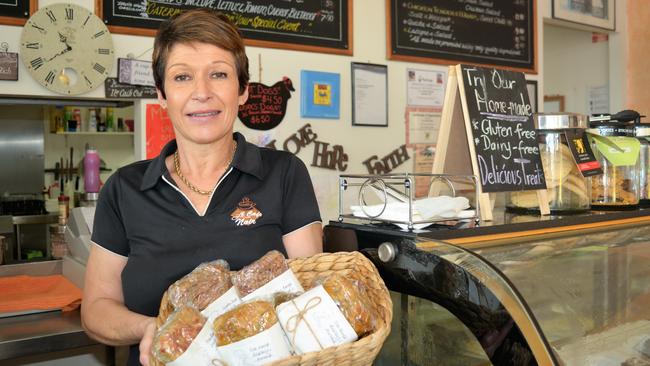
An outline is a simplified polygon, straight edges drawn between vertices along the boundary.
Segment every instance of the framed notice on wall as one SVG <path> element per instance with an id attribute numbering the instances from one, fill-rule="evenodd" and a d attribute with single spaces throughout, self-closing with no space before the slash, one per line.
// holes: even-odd
<path id="1" fill-rule="evenodd" d="M 615 0 L 600 0 L 596 1 L 574 0 L 552 0 L 552 14 L 553 18 L 571 22 L 589 27 L 598 28 L 615 31 Z"/>
<path id="2" fill-rule="evenodd" d="M 537 73 L 535 0 L 495 1 L 472 2 L 463 0 L 452 0 L 433 2 L 429 0 L 386 0 L 387 16 L 387 55 L 389 59 L 437 64 L 456 64 L 460 62 L 486 66 L 491 66 L 532 73 Z"/>
<path id="3" fill-rule="evenodd" d="M 37 0 L 0 0 L 0 24 L 15 25 L 24 25 L 31 14 L 35 13 L 37 6 Z"/>
<path id="4" fill-rule="evenodd" d="M 360 63 L 352 63 L 352 125 L 388 127 L 388 96 L 387 66 L 383 65 Z"/>
<path id="5" fill-rule="evenodd" d="M 237 25 L 245 39 L 247 45 L 349 55 L 353 53 L 352 38 L 352 0 L 302 1 L 270 0 L 226 1 L 195 1 L 145 0 L 132 1 L 122 0 L 96 0 L 97 15 L 102 18 L 112 33 L 154 36 L 161 22 L 173 15 L 195 8 L 209 8 L 225 14 Z"/>

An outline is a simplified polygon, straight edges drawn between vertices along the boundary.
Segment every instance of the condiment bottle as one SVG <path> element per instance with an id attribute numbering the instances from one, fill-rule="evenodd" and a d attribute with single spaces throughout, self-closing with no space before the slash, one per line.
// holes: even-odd
<path id="1" fill-rule="evenodd" d="M 114 130 L 114 113 L 113 108 L 107 107 L 106 110 L 106 131 L 109 132 L 113 132 Z"/>
<path id="2" fill-rule="evenodd" d="M 90 109 L 89 112 L 89 118 L 88 127 L 88 131 L 92 132 L 96 132 L 97 130 L 97 118 L 95 109 Z"/>

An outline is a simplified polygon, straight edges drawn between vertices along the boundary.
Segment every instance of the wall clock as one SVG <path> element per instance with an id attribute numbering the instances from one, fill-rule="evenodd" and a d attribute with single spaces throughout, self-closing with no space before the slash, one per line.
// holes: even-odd
<path id="1" fill-rule="evenodd" d="M 91 91 L 102 84 L 112 69 L 114 61 L 114 49 L 111 35 L 101 19 L 85 8 L 74 4 L 58 3 L 40 9 L 30 17 L 24 26 L 21 38 L 21 58 L 28 72 L 42 85 L 50 90 L 61 94 L 74 95 Z"/>

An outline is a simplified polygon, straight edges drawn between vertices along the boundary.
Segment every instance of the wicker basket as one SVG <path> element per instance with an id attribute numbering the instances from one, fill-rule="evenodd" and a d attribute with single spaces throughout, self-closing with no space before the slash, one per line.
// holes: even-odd
<path id="1" fill-rule="evenodd" d="M 373 264 L 359 252 L 340 252 L 336 253 L 325 253 L 306 258 L 289 260 L 289 265 L 303 286 L 308 289 L 314 278 L 335 272 L 352 279 L 361 281 L 365 285 L 367 294 L 371 301 L 375 305 L 378 316 L 377 326 L 373 333 L 355 342 L 335 347 L 327 348 L 321 351 L 308 353 L 287 358 L 267 365 L 276 366 L 304 366 L 329 365 L 344 366 L 371 365 L 381 348 L 390 331 L 392 316 L 392 304 L 390 296 L 386 287 Z M 160 312 L 157 321 L 157 326 L 161 325 L 170 313 L 171 309 L 167 302 L 166 293 L 161 300 Z M 150 366 L 164 366 L 151 357 Z"/>

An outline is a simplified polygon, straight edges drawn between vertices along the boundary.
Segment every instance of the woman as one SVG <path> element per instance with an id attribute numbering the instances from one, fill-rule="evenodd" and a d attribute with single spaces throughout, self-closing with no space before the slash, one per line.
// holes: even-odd
<path id="1" fill-rule="evenodd" d="M 106 183 L 101 192 L 95 216 L 92 238 L 94 244 L 88 261 L 82 307 L 82 322 L 88 334 L 99 341 L 111 345 L 131 345 L 128 365 L 147 364 L 160 300 L 167 287 L 201 263 L 219 258 L 227 260 L 233 269 L 238 269 L 273 249 L 283 251 L 290 257 L 310 256 L 322 251 L 322 232 L 318 208 L 306 168 L 299 159 L 289 153 L 259 148 L 247 142 L 241 134 L 232 132 L 239 105 L 247 100 L 248 62 L 240 34 L 226 17 L 205 9 L 185 12 L 165 22 L 159 30 L 154 43 L 153 68 L 160 105 L 168 111 L 177 138 L 164 147 L 159 157 L 120 168 Z"/>

